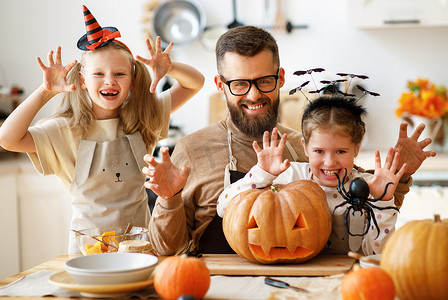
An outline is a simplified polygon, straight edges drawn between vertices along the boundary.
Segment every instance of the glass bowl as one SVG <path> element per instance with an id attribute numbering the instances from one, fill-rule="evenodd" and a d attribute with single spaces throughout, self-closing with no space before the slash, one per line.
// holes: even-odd
<path id="1" fill-rule="evenodd" d="M 127 226 L 112 226 L 110 227 L 101 227 L 78 230 L 75 232 L 77 244 L 82 254 L 85 255 L 118 252 L 119 244 L 123 241 L 130 240 L 136 240 L 149 241 L 148 228 L 133 226 L 129 233 L 125 233 Z"/>

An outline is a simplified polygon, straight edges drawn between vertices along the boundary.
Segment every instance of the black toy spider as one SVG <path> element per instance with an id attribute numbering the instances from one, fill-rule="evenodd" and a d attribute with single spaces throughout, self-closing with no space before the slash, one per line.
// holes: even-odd
<path id="1" fill-rule="evenodd" d="M 333 213 L 337 208 L 346 204 L 350 204 L 345 213 L 345 217 L 344 222 L 348 233 L 353 236 L 361 236 L 366 235 L 368 231 L 370 226 L 370 219 L 372 219 L 376 228 L 378 233 L 375 239 L 379 236 L 380 232 L 375 216 L 373 209 L 374 208 L 381 210 L 389 209 L 393 209 L 398 211 L 398 208 L 392 206 L 384 207 L 379 207 L 371 203 L 382 200 L 387 191 L 388 186 L 394 183 L 390 182 L 387 184 L 383 193 L 379 198 L 375 199 L 368 198 L 370 191 L 369 187 L 367 183 L 363 178 L 359 177 L 355 178 L 350 184 L 348 193 L 343 186 L 347 174 L 347 170 L 345 168 L 345 173 L 343 177 L 342 182 L 336 173 L 338 183 L 337 190 L 346 201 L 345 201 L 338 205 L 334 208 Z M 354 215 L 355 211 L 360 211 L 363 215 L 363 209 L 366 213 L 368 222 L 365 232 L 362 234 L 353 234 L 350 232 L 347 220 L 348 218 L 348 214 L 352 210 L 352 215 Z"/>

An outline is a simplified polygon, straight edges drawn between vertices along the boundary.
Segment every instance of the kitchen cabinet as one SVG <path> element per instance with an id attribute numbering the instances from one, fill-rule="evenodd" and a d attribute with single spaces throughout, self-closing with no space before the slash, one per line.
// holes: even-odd
<path id="1" fill-rule="evenodd" d="M 47 176 L 40 176 L 32 166 L 31 162 L 28 161 L 22 168 L 23 172 L 20 172 L 18 178 L 18 195 L 20 203 L 20 207 L 19 211 L 20 217 L 21 255 L 21 259 L 22 267 L 26 269 L 40 262 L 44 261 L 61 254 L 67 253 L 69 228 L 71 217 L 71 207 L 70 196 L 63 188 L 56 177 L 51 175 Z"/>
<path id="2" fill-rule="evenodd" d="M 1 192 L 0 207 L 0 234 L 1 238 L 0 257 L 0 279 L 13 275 L 20 271 L 21 271 L 19 253 L 19 233 L 18 226 L 19 222 L 18 211 L 17 191 L 15 171 L 15 165 L 8 165 L 0 170 L 0 188 Z"/>
<path id="3" fill-rule="evenodd" d="M 0 247 L 1 266 L 0 271 L 0 277 L 11 275 L 59 255 L 67 253 L 69 228 L 72 213 L 69 193 L 63 189 L 56 176 L 39 176 L 26 155 L 19 154 L 7 159 L 0 160 L 0 187 L 2 191 L 2 198 L 0 202 L 0 231 L 2 238 L 2 247 Z"/>
<path id="4" fill-rule="evenodd" d="M 363 28 L 379 28 L 402 27 L 429 26 L 448 26 L 448 5 L 447 1 L 433 0 L 396 0 L 392 1 L 388 0 L 347 0 L 347 11 L 348 23 L 353 26 Z"/>
<path id="5" fill-rule="evenodd" d="M 434 214 L 439 214 L 442 219 L 448 219 L 448 186 L 425 186 L 413 185 L 409 193 L 406 195 L 397 220 L 396 228 L 399 228 L 408 222 L 413 220 L 434 219 Z"/>

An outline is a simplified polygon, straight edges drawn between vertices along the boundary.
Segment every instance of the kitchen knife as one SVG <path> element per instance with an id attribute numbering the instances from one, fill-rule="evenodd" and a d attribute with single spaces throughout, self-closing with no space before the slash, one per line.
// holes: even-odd
<path id="1" fill-rule="evenodd" d="M 266 277 L 265 280 L 265 284 L 275 287 L 282 288 L 290 288 L 297 291 L 301 292 L 305 292 L 308 293 L 309 291 L 305 289 L 293 286 L 292 287 L 289 283 L 271 278 L 270 277 Z"/>

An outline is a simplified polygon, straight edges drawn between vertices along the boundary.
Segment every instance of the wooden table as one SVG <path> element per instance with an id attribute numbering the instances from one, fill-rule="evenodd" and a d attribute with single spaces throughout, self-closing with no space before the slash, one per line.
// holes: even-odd
<path id="1" fill-rule="evenodd" d="M 213 255 L 204 255 L 202 259 L 205 261 L 212 275 L 212 283 L 211 288 L 219 282 L 227 282 L 230 280 L 249 280 L 253 282 L 256 278 L 258 287 L 267 289 L 262 283 L 263 276 L 287 276 L 281 278 L 290 279 L 294 279 L 305 276 L 322 276 L 346 273 L 353 265 L 354 259 L 344 256 L 335 255 L 333 256 L 318 256 L 312 260 L 303 264 L 289 265 L 260 265 L 251 263 L 235 255 L 221 255 L 217 254 Z M 0 287 L 8 284 L 24 276 L 32 274 L 42 270 L 52 270 L 58 272 L 65 271 L 64 265 L 66 261 L 79 255 L 62 255 L 38 265 L 32 268 L 0 281 Z M 13 297 L 18 300 L 25 299 L 30 299 L 27 297 Z M 73 300 L 74 298 L 63 298 L 53 297 L 50 299 L 69 299 Z M 0 297 L 0 299 L 12 299 L 12 297 Z M 75 298 L 77 299 L 93 299 L 91 298 Z M 206 297 L 206 299 L 213 299 L 214 297 Z M 212 295 L 217 295 L 215 291 Z M 163 260 L 164 256 L 159 258 Z M 232 288 L 232 284 L 228 287 Z"/>
<path id="2" fill-rule="evenodd" d="M 8 284 L 24 276 L 32 274 L 42 270 L 51 270 L 55 271 L 60 272 L 65 270 L 64 264 L 69 258 L 73 258 L 80 255 L 70 255 L 65 254 L 52 259 L 27 270 L 12 276 L 0 281 L 0 287 Z"/>
<path id="3" fill-rule="evenodd" d="M 0 287 L 6 285 L 19 279 L 24 276 L 32 274 L 42 270 L 52 270 L 58 272 L 64 271 L 65 267 L 64 265 L 67 260 L 75 257 L 80 255 L 70 255 L 65 254 L 52 259 L 51 260 L 38 265 L 34 267 L 24 271 L 12 276 L 0 281 Z M 29 299 L 29 297 L 0 297 L 0 299 L 11 299 L 13 298 L 18 300 L 23 299 Z M 69 299 L 73 300 L 73 298 L 58 298 L 54 297 L 53 299 Z M 84 299 L 89 299 L 88 297 Z M 44 297 L 47 298 L 49 297 Z"/>

